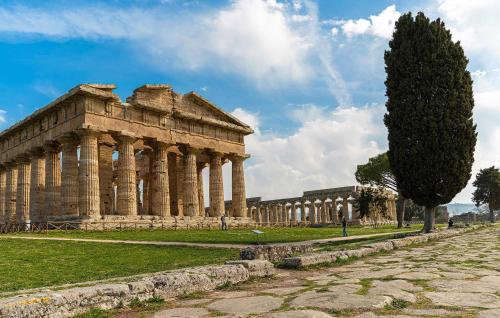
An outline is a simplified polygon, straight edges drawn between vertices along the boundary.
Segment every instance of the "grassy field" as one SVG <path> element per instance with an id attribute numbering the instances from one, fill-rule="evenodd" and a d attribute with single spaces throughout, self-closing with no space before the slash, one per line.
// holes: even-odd
<path id="1" fill-rule="evenodd" d="M 138 230 L 116 231 L 94 231 L 90 232 L 71 230 L 73 231 L 53 231 L 38 233 L 21 233 L 12 235 L 31 235 L 39 237 L 55 237 L 78 238 L 132 240 L 184 242 L 211 243 L 226 243 L 255 244 L 257 241 L 257 236 L 248 229 L 237 229 L 228 231 L 212 230 Z M 259 241 L 263 243 L 294 242 L 307 240 L 340 237 L 342 233 L 341 227 L 317 228 L 300 228 L 265 228 L 261 230 L 265 233 L 259 236 Z M 362 235 L 380 233 L 390 233 L 404 231 L 413 231 L 421 229 L 422 225 L 413 225 L 409 228 L 398 229 L 392 225 L 387 225 L 376 228 L 368 227 L 349 227 L 348 232 L 349 236 L 356 235 Z"/>
<path id="2" fill-rule="evenodd" d="M 172 269 L 210 264 L 220 264 L 229 259 L 238 259 L 238 250 L 228 249 L 214 249 L 146 246 L 141 245 L 89 243 L 84 242 L 40 241 L 9 239 L 0 239 L 0 292 L 13 291 L 17 290 L 111 278 Z"/>

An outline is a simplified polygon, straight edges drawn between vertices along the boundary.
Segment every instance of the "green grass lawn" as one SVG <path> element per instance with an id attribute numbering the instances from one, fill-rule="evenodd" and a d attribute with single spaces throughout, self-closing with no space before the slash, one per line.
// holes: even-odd
<path id="1" fill-rule="evenodd" d="M 37 233 L 28 233 L 10 234 L 13 235 L 33 235 L 39 237 L 53 237 L 107 239 L 128 240 L 161 241 L 209 243 L 226 243 L 255 244 L 257 240 L 257 236 L 248 229 L 235 229 L 230 231 L 210 230 L 137 230 L 115 231 L 90 231 L 88 232 L 76 230 L 64 231 L 53 231 Z M 263 243 L 294 242 L 299 241 L 337 237 L 341 237 L 342 231 L 340 227 L 317 228 L 311 228 L 307 227 L 303 228 L 296 227 L 294 228 L 267 228 L 261 229 L 265 234 L 260 235 L 259 240 Z M 381 233 L 390 233 L 404 231 L 411 231 L 420 230 L 423 225 L 413 225 L 409 228 L 398 229 L 392 225 L 385 225 L 377 228 L 367 227 L 348 227 L 348 236 Z"/>
<path id="2" fill-rule="evenodd" d="M 238 250 L 230 249 L 175 247 L 163 247 L 144 245 L 112 244 L 59 241 L 42 241 L 7 239 L 0 239 L 0 292 L 13 291 L 17 290 L 111 278 L 172 269 L 210 264 L 221 264 L 228 259 L 239 259 Z"/>

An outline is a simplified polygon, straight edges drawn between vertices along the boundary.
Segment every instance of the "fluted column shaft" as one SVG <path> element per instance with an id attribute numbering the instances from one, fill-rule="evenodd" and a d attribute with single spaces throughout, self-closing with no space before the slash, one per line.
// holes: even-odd
<path id="1" fill-rule="evenodd" d="M 60 215 L 61 209 L 61 175 L 60 152 L 58 144 L 49 144 L 45 146 L 46 159 L 45 162 L 46 179 L 45 192 L 46 214 L 50 216 L 55 216 Z"/>
<path id="2" fill-rule="evenodd" d="M 348 199 L 347 197 L 343 197 L 343 202 L 342 200 L 343 208 L 342 210 L 343 214 L 343 218 L 344 216 L 346 220 L 350 220 L 349 216 L 348 205 Z"/>
<path id="3" fill-rule="evenodd" d="M 62 139 L 62 161 L 61 184 L 61 215 L 78 216 L 78 195 L 79 197 L 78 188 L 78 171 L 77 142 L 72 138 L 69 137 Z"/>
<path id="4" fill-rule="evenodd" d="M 324 200 L 323 199 L 321 208 L 322 210 L 322 222 L 323 224 L 327 223 L 328 219 L 328 212 L 327 207 L 326 200 Z"/>
<path id="5" fill-rule="evenodd" d="M 210 207 L 209 212 L 211 217 L 217 217 L 224 213 L 224 195 L 223 186 L 222 163 L 222 154 L 218 153 L 213 153 L 210 160 L 209 175 L 209 195 Z"/>
<path id="6" fill-rule="evenodd" d="M 128 136 L 121 135 L 116 139 L 119 139 L 118 148 L 119 155 L 118 156 L 118 177 L 117 184 L 118 182 L 117 195 L 117 214 L 130 217 L 137 216 L 136 170 L 136 166 L 133 143 L 135 139 Z"/>
<path id="7" fill-rule="evenodd" d="M 185 176 L 185 161 L 183 156 L 176 156 L 176 180 L 177 188 L 176 186 L 177 198 L 177 210 L 178 210 L 177 214 L 178 216 L 182 216 L 186 215 L 184 210 L 185 188 L 184 182 Z"/>
<path id="8" fill-rule="evenodd" d="M 114 213 L 113 202 L 114 195 L 113 182 L 113 155 L 114 145 L 102 142 L 98 144 L 99 168 L 99 181 L 100 203 L 100 213 L 103 215 L 110 215 Z"/>
<path id="9" fill-rule="evenodd" d="M 5 223 L 14 222 L 16 217 L 16 203 L 17 181 L 17 165 L 14 163 L 8 163 L 7 166 L 6 179 L 5 202 L 5 214 L 4 219 Z"/>
<path id="10" fill-rule="evenodd" d="M 98 143 L 98 139 L 99 133 L 91 130 L 81 130 L 79 173 L 79 215 L 84 218 L 96 219 L 100 218 L 99 166 Z"/>
<path id="11" fill-rule="evenodd" d="M 184 215 L 189 216 L 194 216 L 198 215 L 199 211 L 198 181 L 197 170 L 196 155 L 195 150 L 191 148 L 187 148 L 184 157 Z"/>
<path id="12" fill-rule="evenodd" d="M 292 203 L 291 208 L 291 221 L 293 224 L 297 223 L 297 208 L 295 203 L 296 202 Z"/>
<path id="13" fill-rule="evenodd" d="M 5 199 L 6 181 L 6 171 L 4 167 L 0 167 L 0 223 L 4 223 L 5 211 Z"/>
<path id="14" fill-rule="evenodd" d="M 202 217 L 206 216 L 205 215 L 205 207 L 204 196 L 203 175 L 203 170 L 207 164 L 203 163 L 197 166 L 197 179 L 198 193 L 199 211 L 198 215 Z"/>
<path id="15" fill-rule="evenodd" d="M 301 222 L 305 224 L 306 222 L 306 207 L 305 202 L 301 202 Z"/>
<path id="16" fill-rule="evenodd" d="M 29 158 L 25 157 L 17 159 L 18 167 L 18 171 L 16 201 L 16 219 L 18 223 L 23 223 L 29 220 L 30 191 L 31 171 L 31 164 Z"/>
<path id="17" fill-rule="evenodd" d="M 44 206 L 45 190 L 45 161 L 44 154 L 40 151 L 32 154 L 31 163 L 31 171 L 30 194 L 30 220 L 33 222 L 40 222 L 46 217 L 45 212 Z"/>
<path id="18" fill-rule="evenodd" d="M 169 186 L 168 163 L 168 156 L 167 145 L 163 143 L 157 143 L 155 150 L 154 159 L 152 166 L 152 186 L 149 187 L 149 191 L 152 191 L 152 198 L 151 211 L 153 215 L 165 217 L 170 216 L 170 203 Z"/>
<path id="19" fill-rule="evenodd" d="M 178 190 L 177 192 L 178 185 L 177 181 L 178 177 L 177 162 L 177 154 L 172 152 L 168 154 L 168 167 L 169 183 L 170 205 L 170 212 L 172 216 L 176 216 L 179 212 L 178 205 Z"/>
<path id="20" fill-rule="evenodd" d="M 231 159 L 232 161 L 232 199 L 233 215 L 236 217 L 246 217 L 246 201 L 245 184 L 244 173 L 243 162 L 246 158 L 242 156 L 235 156 Z"/>
<path id="21" fill-rule="evenodd" d="M 309 220 L 311 224 L 315 224 L 316 222 L 316 216 L 315 205 L 314 201 L 311 201 L 309 209 Z"/>

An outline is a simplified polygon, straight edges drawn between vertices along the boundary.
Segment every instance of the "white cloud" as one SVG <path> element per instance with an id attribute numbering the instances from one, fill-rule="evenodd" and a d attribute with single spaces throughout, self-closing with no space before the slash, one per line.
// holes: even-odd
<path id="1" fill-rule="evenodd" d="M 8 113 L 4 110 L 1 110 L 0 108 L 0 124 L 2 124 L 6 122 L 6 113 Z"/>
<path id="2" fill-rule="evenodd" d="M 354 172 L 358 163 L 365 162 L 367 158 L 382 152 L 385 146 L 386 132 L 381 119 L 385 108 L 381 106 L 357 108 L 355 107 L 341 108 L 331 111 L 311 104 L 302 106 L 295 110 L 295 118 L 297 122 L 297 130 L 290 136 L 280 137 L 268 132 L 262 132 L 260 128 L 259 116 L 248 112 L 243 109 L 236 109 L 233 114 L 249 124 L 255 129 L 255 133 L 247 137 L 245 141 L 248 153 L 252 154 L 252 158 L 246 163 L 246 172 L 247 192 L 249 196 L 261 196 L 267 199 L 300 195 L 303 191 L 328 187 L 345 186 L 355 184 Z M 302 116 L 309 112 L 311 116 Z"/>
<path id="3" fill-rule="evenodd" d="M 368 20 L 363 18 L 355 20 L 350 19 L 341 23 L 343 32 L 349 37 L 362 34 L 367 34 L 379 37 L 386 38 L 390 38 L 392 35 L 394 29 L 395 23 L 401 15 L 396 9 L 396 5 L 390 5 L 379 13 L 378 15 L 371 15 Z"/>

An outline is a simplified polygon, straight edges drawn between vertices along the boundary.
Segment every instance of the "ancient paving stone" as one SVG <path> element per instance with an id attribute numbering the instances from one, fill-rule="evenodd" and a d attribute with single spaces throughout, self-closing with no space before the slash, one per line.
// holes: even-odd
<path id="1" fill-rule="evenodd" d="M 152 318 L 191 318 L 204 317 L 208 315 L 209 315 L 209 311 L 207 309 L 203 308 L 184 308 L 180 307 L 180 308 L 167 309 L 167 310 L 160 311 L 154 314 Z"/>
<path id="2" fill-rule="evenodd" d="M 377 316 L 375 313 L 371 312 L 365 312 L 361 314 L 354 317 L 357 318 L 397 318 L 417 318 L 416 316 L 404 315 L 391 315 Z"/>
<path id="3" fill-rule="evenodd" d="M 254 293 L 250 291 L 216 291 L 218 292 L 211 293 L 211 295 L 210 296 L 214 298 L 237 298 L 253 296 L 256 293 Z"/>
<path id="4" fill-rule="evenodd" d="M 431 273 L 425 272 L 406 272 L 408 273 L 404 273 L 396 275 L 395 278 L 401 279 L 414 280 L 424 280 L 439 279 L 440 277 L 439 275 Z"/>
<path id="5" fill-rule="evenodd" d="M 362 270 L 355 270 L 351 272 L 343 273 L 339 273 L 339 276 L 341 276 L 345 278 L 356 278 L 360 279 L 367 278 L 383 278 L 389 276 L 397 275 L 402 273 L 406 270 L 402 268 L 390 268 L 388 269 L 383 269 L 378 271 Z"/>
<path id="6" fill-rule="evenodd" d="M 471 274 L 458 272 L 453 272 L 441 271 L 440 270 L 439 275 L 445 277 L 449 279 L 468 279 L 475 278 L 476 276 Z"/>
<path id="7" fill-rule="evenodd" d="M 476 281 L 476 280 L 451 280 L 433 280 L 428 282 L 429 285 L 436 288 L 439 291 L 467 292 L 478 293 L 500 293 L 500 283 L 495 281 L 494 279 L 488 280 L 488 279 Z"/>
<path id="8" fill-rule="evenodd" d="M 360 290 L 362 286 L 357 284 L 344 284 L 342 285 L 335 285 L 328 288 L 329 291 L 335 294 L 341 295 L 342 294 L 351 294 L 355 293 L 359 290 Z"/>
<path id="9" fill-rule="evenodd" d="M 447 292 L 425 292 L 424 296 L 430 299 L 435 305 L 442 306 L 470 307 L 486 308 L 491 309 L 500 308 L 500 297 L 493 294 L 481 293 L 469 293 Z"/>
<path id="10" fill-rule="evenodd" d="M 341 279 L 335 280 L 331 283 L 338 284 L 356 284 L 360 283 L 360 280 L 356 278 L 351 278 L 349 279 Z"/>
<path id="11" fill-rule="evenodd" d="M 404 313 L 417 316 L 426 316 L 439 317 L 446 316 L 450 314 L 452 314 L 453 313 L 444 309 L 417 309 L 405 308 L 403 311 Z"/>
<path id="12" fill-rule="evenodd" d="M 308 310 L 298 310 L 296 311 L 289 311 L 273 313 L 268 314 L 263 317 L 267 318 L 330 318 L 335 317 L 320 311 Z"/>
<path id="13" fill-rule="evenodd" d="M 224 313 L 233 314 L 260 314 L 269 312 L 278 308 L 282 305 L 283 299 L 275 297 L 269 296 L 256 296 L 252 297 L 246 297 L 240 298 L 224 299 L 218 300 L 208 305 L 207 308 Z"/>
<path id="14" fill-rule="evenodd" d="M 342 310 L 343 309 L 370 309 L 381 308 L 392 301 L 391 297 L 383 296 L 365 296 L 354 294 L 341 294 L 334 292 L 322 292 L 311 291 L 301 294 L 290 302 L 290 308 L 305 308 L 310 307 L 314 308 Z"/>
<path id="15" fill-rule="evenodd" d="M 274 288 L 260 291 L 263 293 L 267 293 L 276 295 L 281 296 L 293 294 L 301 290 L 304 290 L 304 287 L 284 287 L 280 288 Z"/>
<path id="16" fill-rule="evenodd" d="M 397 299 L 401 299 L 410 302 L 414 303 L 417 299 L 415 295 L 408 291 L 414 292 L 421 291 L 423 288 L 414 285 L 406 281 L 402 280 L 393 280 L 391 281 L 372 281 L 372 287 L 368 290 L 368 295 L 381 295 L 390 296 Z"/>
<path id="17" fill-rule="evenodd" d="M 478 316 L 480 318 L 496 318 L 500 317 L 500 309 L 492 309 L 488 310 L 485 310 L 480 312 Z"/>

